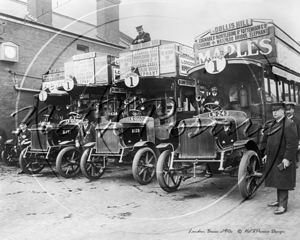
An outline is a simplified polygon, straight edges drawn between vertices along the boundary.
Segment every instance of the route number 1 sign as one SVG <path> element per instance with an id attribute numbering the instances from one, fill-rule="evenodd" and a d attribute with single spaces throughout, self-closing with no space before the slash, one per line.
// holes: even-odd
<path id="1" fill-rule="evenodd" d="M 205 68 L 208 73 L 212 74 L 216 74 L 221 72 L 225 69 L 226 65 L 226 59 L 223 57 L 215 57 L 205 62 Z"/>
<path id="2" fill-rule="evenodd" d="M 63 87 L 65 91 L 71 91 L 74 87 L 74 81 L 71 79 L 66 79 L 63 84 Z"/>
<path id="3" fill-rule="evenodd" d="M 138 75 L 135 73 L 130 73 L 126 75 L 125 80 L 125 85 L 130 88 L 134 88 L 135 87 L 139 84 L 139 75 Z"/>

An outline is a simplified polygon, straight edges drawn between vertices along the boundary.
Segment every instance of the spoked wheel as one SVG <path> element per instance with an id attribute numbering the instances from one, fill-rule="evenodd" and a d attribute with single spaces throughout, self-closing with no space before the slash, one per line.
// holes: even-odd
<path id="1" fill-rule="evenodd" d="M 159 156 L 157 166 L 156 173 L 159 184 L 164 191 L 169 192 L 173 192 L 177 190 L 180 185 L 182 178 L 182 177 L 178 175 L 177 170 L 177 169 L 181 167 L 181 164 L 177 162 L 172 163 L 174 164 L 173 165 L 172 169 L 170 165 L 171 163 L 171 152 L 170 150 L 166 150 Z"/>
<path id="2" fill-rule="evenodd" d="M 143 185 L 145 185 L 151 182 L 155 175 L 155 171 L 156 167 L 157 159 L 155 152 L 150 148 L 149 147 L 145 147 L 138 150 L 134 157 L 133 163 L 132 166 L 132 172 L 135 180 L 139 183 Z"/>
<path id="3" fill-rule="evenodd" d="M 90 180 L 96 180 L 100 178 L 104 173 L 105 171 L 104 162 L 103 158 L 99 156 L 95 156 L 91 155 L 89 159 L 89 157 L 90 149 L 86 149 L 83 154 L 80 161 L 80 167 L 82 172 L 84 176 Z"/>
<path id="4" fill-rule="evenodd" d="M 4 150 L 1 152 L 1 156 L 2 160 L 3 161 L 5 165 L 9 166 L 13 165 L 13 162 L 12 155 Z"/>
<path id="5" fill-rule="evenodd" d="M 31 155 L 30 153 L 27 157 L 23 156 L 25 155 L 26 148 L 24 149 L 23 149 L 19 157 L 19 163 L 21 168 L 25 173 L 30 174 L 36 174 L 40 172 L 44 168 L 44 164 L 39 163 L 37 159 L 36 155 Z"/>
<path id="6" fill-rule="evenodd" d="M 60 175 L 66 178 L 70 178 L 76 176 L 80 171 L 80 163 L 81 153 L 82 153 L 79 149 L 74 146 L 69 146 L 60 151 L 57 157 L 56 162 L 56 168 Z"/>
<path id="7" fill-rule="evenodd" d="M 252 198 L 255 194 L 258 186 L 259 180 L 262 176 L 262 173 L 260 173 L 260 165 L 259 158 L 256 152 L 251 150 L 248 150 L 243 156 L 240 163 L 238 173 L 238 182 L 239 190 L 243 198 L 248 199 Z"/>

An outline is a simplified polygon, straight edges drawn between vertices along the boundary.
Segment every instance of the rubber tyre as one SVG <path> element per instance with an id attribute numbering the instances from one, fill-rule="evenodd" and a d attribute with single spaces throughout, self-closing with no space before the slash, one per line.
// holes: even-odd
<path id="1" fill-rule="evenodd" d="M 13 161 L 12 156 L 7 154 L 5 150 L 4 149 L 1 153 L 1 158 L 4 164 L 8 166 L 12 166 L 13 165 Z"/>
<path id="2" fill-rule="evenodd" d="M 33 157 L 35 158 L 28 158 L 28 159 L 24 157 L 24 154 L 26 150 L 26 149 L 27 148 L 23 149 L 19 157 L 19 164 L 21 168 L 25 173 L 30 174 L 36 174 L 40 172 L 41 172 L 44 167 L 44 164 L 40 164 L 36 159 L 36 156 Z"/>
<path id="3" fill-rule="evenodd" d="M 103 160 L 98 162 L 97 159 L 98 161 L 100 157 L 91 156 L 90 160 L 89 158 L 89 154 L 91 150 L 92 149 L 86 149 L 83 153 L 81 157 L 80 164 L 80 168 L 83 175 L 87 178 L 92 181 L 99 179 L 105 172 L 105 169 L 102 165 L 101 167 L 101 162 L 104 163 L 104 161 Z"/>
<path id="4" fill-rule="evenodd" d="M 68 146 L 70 147 L 66 147 L 60 151 L 56 159 L 56 168 L 60 175 L 66 178 L 71 178 L 76 176 L 80 171 L 80 162 L 82 151 L 74 146 Z M 67 163 L 67 169 L 63 168 Z M 74 155 L 72 154 L 75 153 Z"/>
<path id="5" fill-rule="evenodd" d="M 238 171 L 238 185 L 241 196 L 246 199 L 250 199 L 254 197 L 256 193 L 258 183 L 258 179 L 257 177 L 253 177 L 249 176 L 255 171 L 258 172 L 260 169 L 259 157 L 255 151 L 249 150 L 243 156 L 240 162 L 239 168 Z"/>
<path id="6" fill-rule="evenodd" d="M 157 164 L 156 173 L 157 179 L 160 186 L 164 191 L 169 192 L 173 192 L 177 190 L 181 183 L 182 178 L 178 175 L 176 175 L 176 171 L 170 171 L 171 150 L 166 150 L 159 156 Z M 178 168 L 180 163 L 173 163 L 174 170 L 178 165 Z M 171 183 L 169 183 L 169 180 L 171 180 Z"/>
<path id="7" fill-rule="evenodd" d="M 156 154 L 152 149 L 148 147 L 144 147 L 144 148 L 139 149 L 135 155 L 134 158 L 132 166 L 132 170 L 133 176 L 136 181 L 137 182 L 142 185 L 145 185 L 151 182 L 155 176 L 156 170 L 157 159 Z"/>

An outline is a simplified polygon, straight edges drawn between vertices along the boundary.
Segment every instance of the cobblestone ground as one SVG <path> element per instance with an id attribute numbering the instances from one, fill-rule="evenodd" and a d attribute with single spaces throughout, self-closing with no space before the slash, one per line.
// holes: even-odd
<path id="1" fill-rule="evenodd" d="M 276 193 L 274 189 L 261 187 L 254 198 L 244 202 L 236 186 L 238 179 L 220 175 L 209 178 L 202 177 L 189 179 L 182 183 L 178 191 L 171 193 L 164 192 L 155 180 L 151 184 L 143 186 L 136 183 L 131 174 L 130 166 L 121 167 L 108 172 L 99 180 L 92 182 L 80 175 L 73 179 L 66 179 L 59 176 L 49 168 L 34 176 L 16 174 L 18 168 L 4 166 L 0 162 L 0 223 L 0 239 L 9 240 L 42 239 L 69 239 L 73 240 L 86 239 L 90 240 L 97 239 L 228 239 L 299 239 L 300 192 L 298 188 L 290 193 L 290 199 L 288 213 L 278 216 L 274 215 L 274 208 L 267 207 L 266 203 L 275 199 Z"/>

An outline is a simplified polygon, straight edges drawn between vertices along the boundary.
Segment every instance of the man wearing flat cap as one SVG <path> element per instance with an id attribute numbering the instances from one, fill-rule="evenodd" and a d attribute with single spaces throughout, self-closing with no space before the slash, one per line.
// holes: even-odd
<path id="1" fill-rule="evenodd" d="M 294 190 L 296 183 L 296 154 L 298 146 L 298 139 L 296 125 L 289 119 L 285 115 L 285 107 L 283 103 L 272 103 L 272 113 L 275 120 L 268 121 L 265 128 L 262 143 L 266 143 L 265 155 L 262 160 L 265 164 L 265 171 L 266 175 L 265 182 L 265 187 L 273 187 L 277 189 L 277 199 L 274 201 L 267 204 L 270 207 L 278 207 L 274 212 L 276 215 L 285 213 L 287 210 L 288 198 L 289 190 Z"/>
<path id="2" fill-rule="evenodd" d="M 296 103 L 294 102 L 285 102 L 285 111 L 287 118 L 288 118 L 293 122 L 295 123 L 297 128 L 298 139 L 300 142 L 300 119 L 294 116 L 296 115 L 294 115 Z M 299 160 L 297 156 L 296 158 L 296 162 L 297 162 L 296 166 L 298 169 L 299 165 Z"/>
<path id="3" fill-rule="evenodd" d="M 143 43 L 151 41 L 151 38 L 149 33 L 144 32 L 143 27 L 142 25 L 137 27 L 136 28 L 138 32 L 138 36 L 132 41 L 133 46 L 135 44 Z"/>

